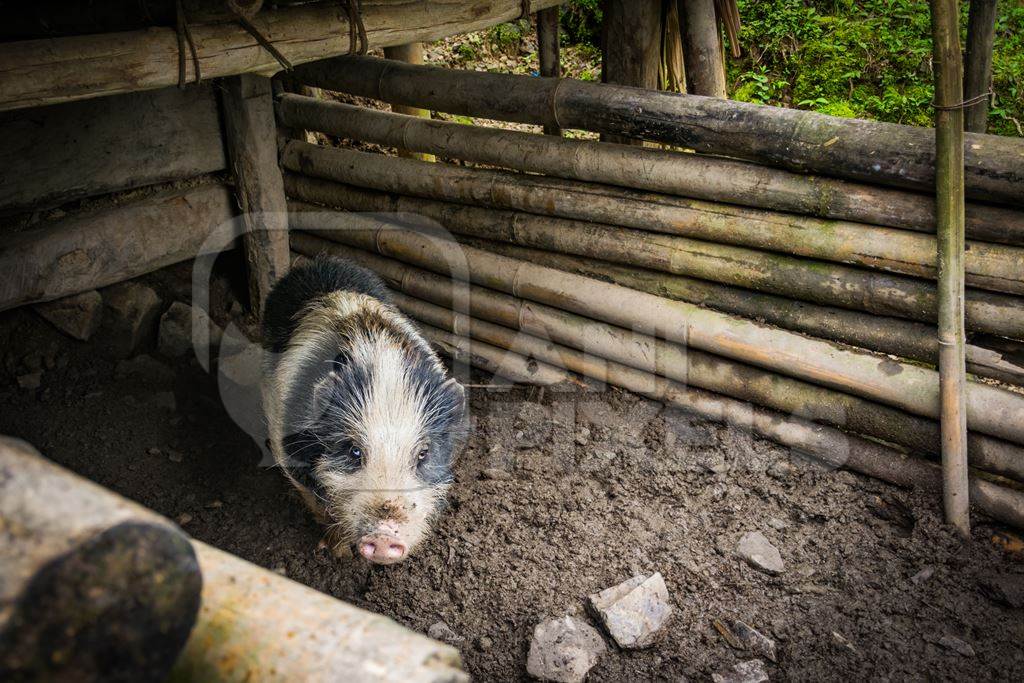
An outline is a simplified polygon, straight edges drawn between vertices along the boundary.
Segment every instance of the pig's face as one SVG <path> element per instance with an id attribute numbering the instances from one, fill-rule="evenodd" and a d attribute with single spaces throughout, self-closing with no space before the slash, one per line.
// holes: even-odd
<path id="1" fill-rule="evenodd" d="M 314 437 L 323 447 L 322 455 L 313 462 L 313 473 L 328 519 L 366 560 L 380 564 L 390 564 L 404 559 L 425 537 L 451 480 L 451 466 L 464 411 L 463 387 L 449 377 L 431 352 L 394 335 L 378 334 L 355 338 L 349 352 L 334 359 L 332 369 L 316 386 L 313 404 L 319 417 L 310 427 Z"/>

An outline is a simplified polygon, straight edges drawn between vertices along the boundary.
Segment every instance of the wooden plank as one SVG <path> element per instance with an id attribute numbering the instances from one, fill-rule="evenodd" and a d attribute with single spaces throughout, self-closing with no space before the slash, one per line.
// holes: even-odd
<path id="1" fill-rule="evenodd" d="M 245 227 L 243 242 L 248 269 L 250 305 L 259 316 L 264 301 L 274 283 L 288 271 L 289 261 L 287 210 L 282 177 L 277 158 L 277 131 L 273 108 L 271 80 L 267 77 L 246 74 L 227 80 L 224 86 L 224 114 L 227 144 L 235 181 L 234 189 Z"/>
<path id="2" fill-rule="evenodd" d="M 153 27 L 145 30 L 23 41 L 0 44 L 0 111 L 170 86 L 178 84 L 178 40 L 173 28 Z M 463 2 L 437 0 L 397 3 L 379 0 L 362 3 L 362 15 L 370 48 L 431 41 L 459 33 L 475 31 L 518 18 L 524 9 L 521 0 L 475 0 Z M 350 45 L 346 16 L 335 3 L 316 3 L 261 12 L 251 23 L 294 65 L 348 53 Z M 277 73 L 282 65 L 237 23 L 194 24 L 191 29 L 204 79 L 249 73 Z M 559 4 L 559 0 L 531 0 L 532 9 L 539 10 Z M 194 80 L 194 65 L 191 59 L 186 60 L 187 80 Z"/>
<path id="3" fill-rule="evenodd" d="M 183 191 L 168 191 L 118 207 L 55 222 L 20 234 L 0 246 L 0 311 L 21 305 L 52 300 L 126 280 L 205 253 L 204 245 L 214 230 L 232 218 L 232 202 L 228 190 L 223 185 L 206 185 Z M 226 238 L 211 247 L 214 252 L 235 234 L 228 232 Z"/>
<path id="4" fill-rule="evenodd" d="M 217 105 L 211 85 L 181 91 L 174 88 L 0 114 L 0 213 L 47 208 L 80 198 L 220 171 L 226 167 Z"/>

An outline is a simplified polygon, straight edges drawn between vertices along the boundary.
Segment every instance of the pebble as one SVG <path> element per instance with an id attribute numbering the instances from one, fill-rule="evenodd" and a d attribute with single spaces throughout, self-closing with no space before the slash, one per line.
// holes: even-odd
<path id="1" fill-rule="evenodd" d="M 929 566 L 923 568 L 911 577 L 911 582 L 915 584 L 921 584 L 927 582 L 933 575 L 935 571 L 934 567 Z"/>
<path id="2" fill-rule="evenodd" d="M 778 549 L 770 543 L 760 531 L 748 532 L 741 537 L 736 548 L 736 553 L 752 567 L 769 574 L 778 574 L 784 571 L 785 566 Z"/>
<path id="3" fill-rule="evenodd" d="M 747 624 L 741 621 L 736 621 L 733 625 L 733 630 L 736 635 L 738 640 L 742 643 L 745 649 L 758 656 L 764 657 L 773 662 L 777 662 L 776 646 L 774 641 Z"/>
<path id="4" fill-rule="evenodd" d="M 527 672 L 537 679 L 559 683 L 581 683 L 589 671 L 607 650 L 604 640 L 596 630 L 581 620 L 568 616 L 557 619 L 553 619 L 540 623 L 535 627 L 527 658 Z"/>
<path id="5" fill-rule="evenodd" d="M 654 644 L 660 630 L 668 620 L 672 612 L 667 589 L 661 574 L 657 572 L 649 576 L 638 575 L 620 584 L 589 596 L 589 607 L 618 645 L 626 649 L 641 649 Z"/>
<path id="6" fill-rule="evenodd" d="M 188 513 L 182 513 L 177 517 L 175 521 L 179 526 L 183 527 L 190 523 L 193 519 L 192 515 Z"/>
<path id="7" fill-rule="evenodd" d="M 487 480 L 503 481 L 512 479 L 512 474 L 506 470 L 499 468 L 487 468 L 481 471 L 481 478 Z"/>
<path id="8" fill-rule="evenodd" d="M 208 346 L 219 346 L 223 331 L 214 323 L 210 319 L 207 313 L 200 308 L 193 307 L 182 302 L 174 302 L 160 319 L 158 339 L 158 348 L 161 354 L 170 357 L 182 357 L 192 348 L 194 342 L 199 343 L 204 341 L 199 334 L 194 340 L 192 324 L 194 316 L 200 326 L 205 325 L 209 331 Z"/>
<path id="9" fill-rule="evenodd" d="M 183 460 L 183 455 L 180 451 L 172 450 L 168 450 L 168 460 L 173 463 L 181 463 Z M 218 500 L 213 502 L 219 502 Z M 210 504 L 213 505 L 213 503 Z"/>
<path id="10" fill-rule="evenodd" d="M 24 390 L 29 391 L 38 389 L 41 386 L 42 372 L 40 371 L 19 375 L 16 380 L 19 387 Z"/>
<path id="11" fill-rule="evenodd" d="M 210 509 L 215 509 L 222 508 L 224 504 L 221 500 L 213 500 L 205 505 L 205 508 Z"/>
<path id="12" fill-rule="evenodd" d="M 464 639 L 453 631 L 449 625 L 443 621 L 437 621 L 428 628 L 427 633 L 428 637 L 453 645 L 463 641 Z"/>
<path id="13" fill-rule="evenodd" d="M 711 674 L 713 683 L 767 683 L 769 680 L 763 661 L 757 659 L 739 663 L 735 665 L 729 670 L 723 672 Z"/>
<path id="14" fill-rule="evenodd" d="M 964 657 L 975 657 L 975 651 L 971 645 L 964 641 L 954 636 L 947 635 L 941 637 L 934 641 L 938 645 L 943 648 Z"/>
<path id="15" fill-rule="evenodd" d="M 32 308 L 42 317 L 63 333 L 82 341 L 88 341 L 98 329 L 102 320 L 103 308 L 103 298 L 97 290 L 91 290 L 83 293 L 36 305 Z"/>
<path id="16" fill-rule="evenodd" d="M 493 643 L 492 639 L 486 636 L 482 636 L 476 639 L 476 644 L 477 648 L 481 651 L 488 651 L 493 647 Z"/>
<path id="17" fill-rule="evenodd" d="M 155 447 L 151 447 L 146 450 L 148 455 L 151 455 L 156 456 L 161 454 L 161 450 L 159 448 Z"/>

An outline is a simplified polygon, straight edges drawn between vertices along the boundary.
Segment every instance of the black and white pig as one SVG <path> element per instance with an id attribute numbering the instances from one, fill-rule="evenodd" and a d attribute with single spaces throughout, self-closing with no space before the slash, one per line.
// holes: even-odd
<path id="1" fill-rule="evenodd" d="M 263 332 L 265 351 L 263 398 L 271 447 L 276 461 L 319 519 L 329 526 L 336 552 L 355 544 L 358 553 L 371 562 L 385 565 L 401 561 L 425 538 L 452 480 L 451 465 L 462 436 L 465 408 L 464 388 L 450 376 L 431 347 L 391 302 L 388 290 L 375 274 L 346 260 L 322 256 L 293 268 L 271 291 L 264 309 Z"/>

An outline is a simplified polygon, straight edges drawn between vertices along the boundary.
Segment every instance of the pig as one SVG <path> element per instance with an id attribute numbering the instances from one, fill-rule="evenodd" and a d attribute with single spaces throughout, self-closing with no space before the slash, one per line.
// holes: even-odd
<path id="1" fill-rule="evenodd" d="M 324 255 L 296 266 L 272 288 L 264 307 L 262 330 L 264 357 L 262 396 L 273 458 L 317 518 L 328 526 L 332 546 L 340 557 L 354 545 L 359 555 L 372 563 L 386 565 L 402 561 L 425 539 L 452 482 L 452 463 L 463 440 L 466 405 L 464 387 L 450 376 L 436 353 L 407 318 L 393 305 L 387 288 L 375 274 L 349 261 Z"/>

